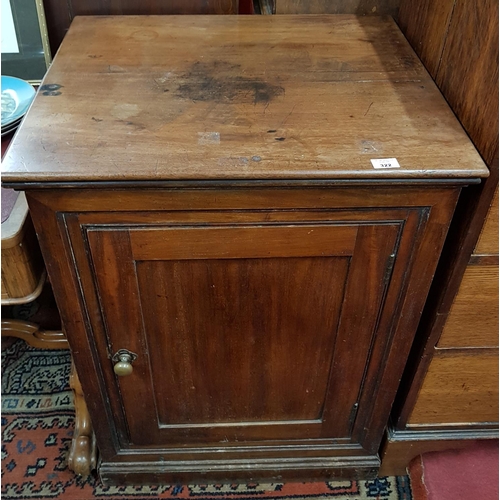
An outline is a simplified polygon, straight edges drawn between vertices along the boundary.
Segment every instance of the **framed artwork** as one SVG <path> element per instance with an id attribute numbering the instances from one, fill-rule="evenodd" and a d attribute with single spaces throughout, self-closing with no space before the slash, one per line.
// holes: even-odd
<path id="1" fill-rule="evenodd" d="M 40 82 L 43 78 L 51 61 L 47 30 L 42 0 L 1 0 L 1 51 L 2 75 L 13 76 L 35 84 Z"/>

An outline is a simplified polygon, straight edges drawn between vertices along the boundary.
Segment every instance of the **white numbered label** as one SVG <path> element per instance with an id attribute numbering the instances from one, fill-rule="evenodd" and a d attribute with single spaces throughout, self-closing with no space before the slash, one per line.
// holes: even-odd
<path id="1" fill-rule="evenodd" d="M 400 165 L 396 158 L 388 158 L 384 159 L 372 159 L 370 160 L 373 166 L 373 168 L 377 169 L 381 169 L 400 168 Z"/>

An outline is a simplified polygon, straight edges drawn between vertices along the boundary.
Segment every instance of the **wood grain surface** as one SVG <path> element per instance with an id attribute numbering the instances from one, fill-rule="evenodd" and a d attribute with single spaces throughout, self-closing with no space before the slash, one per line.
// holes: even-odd
<path id="1" fill-rule="evenodd" d="M 43 261 L 31 218 L 29 214 L 25 194 L 20 193 L 9 216 L 1 225 L 1 257 L 2 261 L 1 272 L 1 297 L 3 305 L 26 303 L 36 299 L 41 292 L 45 278 L 43 274 L 44 270 Z"/>
<path id="2" fill-rule="evenodd" d="M 25 193 L 21 192 L 17 198 L 9 216 L 1 225 L 1 249 L 8 248 L 19 245 L 24 236 L 24 229 L 29 218 L 28 204 L 27 203 Z"/>
<path id="3" fill-rule="evenodd" d="M 418 54 L 432 42 L 434 35 L 446 41 L 446 49 L 436 57 L 441 58 L 438 84 L 449 103 L 490 169 L 490 176 L 479 186 L 470 187 L 463 191 L 456 210 L 422 317 L 417 338 L 403 379 L 398 397 L 393 409 L 393 420 L 398 429 L 404 429 L 417 397 L 446 321 L 477 242 L 498 184 L 498 102 L 494 96 L 498 94 L 498 3 L 493 1 L 477 2 L 462 2 L 455 2 L 453 15 L 458 17 L 447 25 L 441 24 L 440 33 L 431 33 L 422 38 L 422 48 L 412 42 Z M 412 30 L 426 29 L 426 24 L 421 22 L 420 10 L 426 11 L 428 16 L 435 17 L 444 3 L 425 0 L 404 1 L 400 10 L 409 9 L 407 18 L 409 25 L 403 30 L 410 40 Z M 436 49 L 429 47 L 430 55 Z"/>
<path id="4" fill-rule="evenodd" d="M 396 18 L 399 6 L 401 0 L 338 0 L 334 1 L 328 0 L 275 0 L 275 8 L 276 14 L 344 14 L 367 15 L 390 15 Z"/>
<path id="5" fill-rule="evenodd" d="M 480 2 L 471 2 L 467 0 L 456 0 L 455 6 L 440 64 L 435 80 L 459 118 L 486 162 L 491 165 L 498 149 L 498 130 L 499 124 L 498 101 L 499 97 L 498 82 L 499 77 L 498 68 L 499 47 L 498 36 L 499 5 L 497 0 L 484 0 Z"/>
<path id="6" fill-rule="evenodd" d="M 157 313 L 144 316 L 149 344 L 157 347 L 149 353 L 154 375 L 162 371 L 162 377 L 155 376 L 154 387 L 160 424 L 201 424 L 228 422 L 251 422 L 270 425 L 298 421 L 318 422 L 322 420 L 325 401 L 333 357 L 333 348 L 349 265 L 349 258 L 323 258 L 233 259 L 208 262 L 203 260 L 138 262 L 137 270 L 143 310 Z M 175 321 L 164 322 L 162 310 Z"/>
<path id="7" fill-rule="evenodd" d="M 225 14 L 235 14 L 239 13 L 238 3 L 242 4 L 244 13 L 249 13 L 248 1 L 226 0 L 151 0 L 147 1 L 135 0 L 115 0 L 111 2 L 106 2 L 99 0 L 44 0 L 44 6 L 48 31 L 52 54 L 56 53 L 72 21 L 75 16 L 122 15 L 170 15 Z"/>
<path id="8" fill-rule="evenodd" d="M 460 125 L 392 19 L 385 17 L 323 16 L 253 16 L 77 17 L 3 163 L 3 181 L 64 181 L 195 179 L 389 178 L 484 177 L 488 172 Z M 370 158 L 398 158 L 401 169 L 373 169 Z"/>
<path id="9" fill-rule="evenodd" d="M 22 224 L 14 237 L 8 239 L 2 240 L 1 258 L 2 262 L 1 271 L 1 299 L 7 303 L 13 299 L 34 299 L 35 291 L 40 294 L 41 288 L 41 280 L 44 269 L 42 257 L 31 218 L 26 216 L 21 220 Z"/>
<path id="10" fill-rule="evenodd" d="M 479 255 L 488 254 L 498 254 L 499 248 L 499 197 L 498 186 L 495 193 L 495 194 L 478 241 L 474 253 Z"/>
<path id="11" fill-rule="evenodd" d="M 398 23 L 403 32 L 433 78 L 435 78 L 440 64 L 449 25 L 455 4 L 455 0 L 401 0 L 398 17 Z"/>
<path id="12" fill-rule="evenodd" d="M 498 347 L 499 320 L 498 312 L 499 290 L 499 271 L 498 266 L 488 266 L 474 265 L 467 268 L 458 292 L 449 314 L 442 334 L 438 343 L 438 347 Z"/>
<path id="13" fill-rule="evenodd" d="M 259 225 L 243 227 L 164 229 L 131 230 L 130 235 L 133 257 L 138 260 L 228 259 L 243 259 L 280 257 L 285 253 L 289 257 L 352 255 L 357 235 L 357 226 L 345 226 L 333 229 L 331 225 L 316 225 L 287 225 L 263 227 Z M 255 246 L 254 242 L 259 239 L 264 240 L 266 245 Z"/>
<path id="14" fill-rule="evenodd" d="M 409 427 L 418 424 L 426 424 L 498 422 L 498 349 L 471 349 L 466 355 L 462 351 L 438 350 L 439 355 L 433 358 L 413 411 L 409 419 Z"/>

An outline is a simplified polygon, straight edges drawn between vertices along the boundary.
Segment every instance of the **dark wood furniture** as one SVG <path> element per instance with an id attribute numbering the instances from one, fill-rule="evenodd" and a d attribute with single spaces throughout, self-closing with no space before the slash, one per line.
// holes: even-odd
<path id="1" fill-rule="evenodd" d="M 383 474 L 401 474 L 412 458 L 421 452 L 467 446 L 476 440 L 498 437 L 498 2 L 493 0 L 480 2 L 402 0 L 399 24 L 462 123 L 490 170 L 490 176 L 480 185 L 467 189 L 460 198 L 418 332 L 417 337 L 392 414 L 392 421 L 383 450 Z"/>
<path id="2" fill-rule="evenodd" d="M 396 18 L 401 0 L 299 0 L 271 0 L 274 4 L 274 12 L 277 14 L 355 14 L 359 16 L 372 15 L 390 15 Z"/>
<path id="3" fill-rule="evenodd" d="M 102 479 L 119 483 L 277 478 L 361 477 L 376 474 L 379 465 L 378 450 L 460 189 L 489 173 L 433 82 L 391 19 L 344 16 L 195 17 L 77 17 L 4 161 L 3 183 L 27 190 L 28 201 L 94 427 L 101 458 L 99 469 Z M 401 167 L 395 168 L 373 168 L 371 158 L 397 158 Z"/>
<path id="4" fill-rule="evenodd" d="M 72 21 L 75 16 L 104 15 L 203 15 L 253 14 L 253 0 L 152 0 L 147 2 L 140 0 L 118 0 L 111 2 L 105 2 L 97 0 L 44 0 L 44 4 L 51 48 L 54 55 L 57 51 Z"/>

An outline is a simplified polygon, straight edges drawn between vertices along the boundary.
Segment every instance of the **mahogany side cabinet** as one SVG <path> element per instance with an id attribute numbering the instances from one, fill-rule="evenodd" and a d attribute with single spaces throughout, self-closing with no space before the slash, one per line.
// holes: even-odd
<path id="1" fill-rule="evenodd" d="M 98 469 L 102 480 L 119 484 L 268 479 L 300 479 L 375 476 L 380 463 L 378 450 L 460 190 L 488 175 L 487 169 L 424 68 L 391 19 L 348 16 L 176 17 L 130 17 L 76 18 L 2 164 L 4 185 L 24 189 L 83 391 L 99 451 Z M 86 423 L 76 433 L 82 449 L 94 439 Z M 82 452 L 83 469 L 94 462 Z"/>

